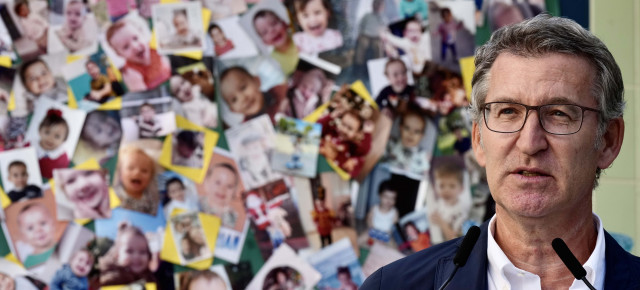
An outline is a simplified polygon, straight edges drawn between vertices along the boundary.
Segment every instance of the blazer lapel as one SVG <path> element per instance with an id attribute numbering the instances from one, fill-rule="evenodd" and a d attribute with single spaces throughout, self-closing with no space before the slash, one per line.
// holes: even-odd
<path id="1" fill-rule="evenodd" d="M 488 221 L 481 226 L 481 234 L 470 255 L 464 267 L 459 268 L 454 277 L 446 289 L 488 289 L 487 278 L 487 239 Z M 438 264 L 438 269 L 436 270 L 435 289 L 438 289 L 446 280 L 453 271 L 455 267 L 453 263 L 453 257 L 448 257 L 440 260 Z M 458 248 L 463 240 L 462 239 L 457 242 Z"/>

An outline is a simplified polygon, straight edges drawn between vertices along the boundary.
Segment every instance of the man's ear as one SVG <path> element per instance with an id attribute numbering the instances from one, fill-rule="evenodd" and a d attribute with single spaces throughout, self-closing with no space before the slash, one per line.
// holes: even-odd
<path id="1" fill-rule="evenodd" d="M 473 122 L 472 133 L 472 147 L 477 161 L 480 166 L 484 167 L 486 164 L 484 149 L 484 147 L 482 144 L 481 139 L 481 135 L 480 131 L 482 128 L 478 124 L 477 122 Z"/>
<path id="2" fill-rule="evenodd" d="M 598 167 L 602 169 L 608 168 L 613 162 L 616 158 L 620 152 L 624 137 L 624 132 L 625 126 L 624 121 L 621 117 L 612 120 L 608 123 L 606 131 L 602 137 L 601 143 L 601 148 L 598 148 L 599 157 L 598 160 Z"/>

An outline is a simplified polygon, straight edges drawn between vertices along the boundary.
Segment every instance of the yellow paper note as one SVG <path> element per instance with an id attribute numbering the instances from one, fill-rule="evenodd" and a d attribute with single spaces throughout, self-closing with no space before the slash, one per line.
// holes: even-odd
<path id="1" fill-rule="evenodd" d="M 475 70 L 474 55 L 469 57 L 462 58 L 459 60 L 463 83 L 464 87 L 469 103 L 471 100 L 472 78 Z"/>
<path id="2" fill-rule="evenodd" d="M 202 213 L 198 213 L 198 218 L 199 218 L 203 229 L 205 233 L 206 240 L 211 254 L 211 258 L 184 265 L 198 270 L 204 270 L 210 267 L 213 261 L 213 255 L 221 222 L 220 218 L 212 215 Z M 165 229 L 164 243 L 160 255 L 161 259 L 169 262 L 175 264 L 183 265 L 176 244 L 170 223 L 170 219 L 167 219 L 167 225 Z M 182 209 L 175 209 L 171 214 L 171 218 L 186 211 Z"/>

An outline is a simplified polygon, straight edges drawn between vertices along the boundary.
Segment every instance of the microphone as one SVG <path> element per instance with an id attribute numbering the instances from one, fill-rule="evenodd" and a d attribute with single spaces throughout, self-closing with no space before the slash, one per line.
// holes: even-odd
<path id="1" fill-rule="evenodd" d="M 561 238 L 555 238 L 552 242 L 552 246 L 557 255 L 560 257 L 562 261 L 565 265 L 571 272 L 575 278 L 584 282 L 589 289 L 596 290 L 589 282 L 586 278 L 586 271 Z"/>
<path id="2" fill-rule="evenodd" d="M 439 289 L 440 290 L 444 290 L 452 280 L 458 269 L 466 264 L 471 252 L 479 237 L 481 231 L 478 226 L 472 226 L 468 231 L 463 240 L 453 260 L 455 267 L 452 273 Z"/>

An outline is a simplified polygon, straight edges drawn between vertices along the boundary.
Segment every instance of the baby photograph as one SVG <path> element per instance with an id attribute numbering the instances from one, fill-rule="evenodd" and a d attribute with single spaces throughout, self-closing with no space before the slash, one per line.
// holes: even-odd
<path id="1" fill-rule="evenodd" d="M 398 250 L 408 255 L 425 249 L 431 246 L 431 242 L 429 230 L 429 223 L 425 209 L 421 209 L 407 214 L 400 219 L 393 230 L 393 237 L 397 245 Z"/>
<path id="2" fill-rule="evenodd" d="M 156 36 L 156 44 L 160 53 L 165 54 L 180 52 L 200 50 L 204 49 L 204 36 L 202 15 L 200 2 L 192 2 L 188 3 L 157 4 L 152 6 L 153 25 Z"/>
<path id="3" fill-rule="evenodd" d="M 286 244 L 296 250 L 303 249 L 309 247 L 309 243 L 303 229 L 298 208 L 291 196 L 292 194 L 288 185 L 282 179 L 248 191 L 243 194 L 245 206 L 252 222 L 252 227 L 263 258 L 267 260 L 279 246 Z"/>
<path id="4" fill-rule="evenodd" d="M 191 180 L 172 171 L 166 171 L 157 176 L 158 182 L 158 188 L 162 197 L 163 213 L 166 218 L 170 217 L 174 209 L 181 209 L 187 211 L 199 211 L 198 198 L 198 194 L 195 187 L 196 186 Z"/>
<path id="5" fill-rule="evenodd" d="M 123 101 L 120 113 L 120 119 L 123 132 L 123 142 L 147 138 L 161 137 L 170 134 L 176 130 L 175 114 L 171 107 L 172 101 L 172 97 L 163 97 L 141 100 Z"/>
<path id="6" fill-rule="evenodd" d="M 375 100 L 382 114 L 387 116 L 393 119 L 398 112 L 404 110 L 407 103 L 415 99 L 416 93 L 413 77 L 411 70 L 411 60 L 406 54 L 398 58 L 382 58 L 369 60 L 367 63 L 369 74 L 369 79 L 371 84 L 372 96 L 375 96 Z"/>
<path id="7" fill-rule="evenodd" d="M 311 178 L 316 176 L 317 168 L 317 161 L 320 139 L 321 125 L 307 122 L 297 119 L 282 117 L 276 124 L 275 146 L 272 157 L 272 165 L 273 169 L 287 174 L 307 177 Z"/>
<path id="8" fill-rule="evenodd" d="M 110 219 L 95 220 L 95 225 L 99 248 L 98 267 L 100 274 L 98 286 L 123 285 L 141 281 L 150 282 L 158 282 L 163 281 L 162 275 L 166 275 L 165 271 L 167 264 L 159 259 L 159 255 L 162 245 L 162 240 L 166 223 L 164 216 L 160 214 L 152 216 L 120 208 L 115 208 Z"/>
<path id="9" fill-rule="evenodd" d="M 73 156 L 82 128 L 86 115 L 84 111 L 72 109 L 66 106 L 47 99 L 42 99 L 39 104 L 35 109 L 27 132 L 26 137 L 36 149 L 39 164 L 42 177 L 47 179 L 51 179 L 53 170 L 59 168 L 64 168 L 68 167 Z"/>
<path id="10" fill-rule="evenodd" d="M 12 17 L 3 17 L 5 24 L 11 33 L 16 50 L 22 59 L 28 59 L 33 58 L 39 55 L 47 53 L 47 45 L 49 25 L 48 16 L 48 5 L 47 1 L 38 0 L 34 1 L 12 1 L 2 5 L 3 15 L 9 15 Z"/>
<path id="11" fill-rule="evenodd" d="M 166 56 L 162 56 L 156 49 L 150 47 L 151 32 L 145 19 L 140 16 L 137 11 L 132 11 L 112 24 L 100 38 L 102 48 L 113 63 L 120 70 L 124 82 L 128 90 L 134 92 L 144 91 L 156 88 L 170 78 L 171 74 L 171 68 L 169 60 Z"/>
<path id="12" fill-rule="evenodd" d="M 319 53 L 335 49 L 341 47 L 344 43 L 342 34 L 337 28 L 337 19 L 330 0 L 314 0 L 310 1 L 294 0 L 286 1 L 286 2 L 298 30 L 293 34 L 292 38 L 300 53 L 311 55 L 318 55 Z"/>
<path id="13" fill-rule="evenodd" d="M 111 211 L 109 193 L 109 185 L 108 172 L 105 170 L 84 170 L 67 168 L 65 169 L 54 169 L 53 174 L 55 185 L 55 193 L 57 208 L 57 220 L 92 219 L 110 218 Z"/>
<path id="14" fill-rule="evenodd" d="M 308 258 L 309 264 L 323 276 L 316 286 L 321 289 L 356 289 L 364 282 L 365 278 L 360 265 L 358 258 L 353 250 L 349 239 L 343 239 L 331 245 L 322 249 L 322 250 Z"/>
<path id="15" fill-rule="evenodd" d="M 268 115 L 274 123 L 276 114 L 284 112 L 288 107 L 286 92 L 287 88 L 284 75 L 280 67 L 273 59 L 266 57 L 254 57 L 256 58 L 229 59 L 216 62 L 217 76 L 221 98 L 219 103 L 223 122 L 228 127 L 233 127 L 264 114 Z"/>
<path id="16" fill-rule="evenodd" d="M 42 177 L 40 173 L 39 165 L 35 147 L 27 147 L 29 148 L 16 149 L 9 151 L 0 152 L 0 174 L 2 177 L 2 181 L 4 192 L 9 198 L 13 202 L 23 201 L 42 197 Z"/>
<path id="17" fill-rule="evenodd" d="M 481 11 L 486 18 L 492 32 L 504 26 L 520 22 L 533 17 L 547 10 L 545 1 L 538 0 L 525 2 L 524 3 L 499 0 L 483 1 L 482 10 Z"/>
<path id="18" fill-rule="evenodd" d="M 411 63 L 408 68 L 415 74 L 421 74 L 425 68 L 425 61 L 432 60 L 431 37 L 429 30 L 425 29 L 421 20 L 415 17 L 411 17 L 397 22 L 392 23 L 380 33 L 380 36 L 384 50 L 386 56 L 390 58 L 397 58 L 405 54 L 411 59 Z"/>
<path id="19" fill-rule="evenodd" d="M 448 69 L 459 72 L 459 59 L 468 56 L 473 56 L 475 47 L 475 34 L 476 30 L 475 13 L 476 5 L 472 2 L 461 2 L 435 1 L 435 8 L 432 12 L 429 18 L 429 28 L 430 32 L 433 36 L 431 40 L 431 50 L 433 53 L 433 60 L 437 63 L 442 65 Z"/>
<path id="20" fill-rule="evenodd" d="M 182 264 L 188 264 L 206 259 L 211 258 L 212 254 L 209 248 L 205 235 L 202 223 L 199 218 L 197 212 L 187 212 L 167 218 L 169 221 L 173 235 L 173 240 L 181 258 Z"/>
<path id="21" fill-rule="evenodd" d="M 204 54 L 213 55 L 221 59 L 230 58 L 249 57 L 258 55 L 258 50 L 255 44 L 244 29 L 240 26 L 239 17 L 237 16 L 231 16 L 231 17 L 215 20 L 210 23 L 206 32 L 206 40 Z"/>
<path id="22" fill-rule="evenodd" d="M 179 290 L 202 289 L 232 290 L 232 288 L 226 271 L 223 265 L 215 265 L 210 268 L 205 270 L 190 270 L 175 274 L 175 283 L 174 287 Z"/>
<path id="23" fill-rule="evenodd" d="M 41 197 L 28 200 L 23 202 L 13 203 L 4 210 L 7 218 L 4 222 L 6 223 L 5 234 L 10 245 L 12 251 L 25 268 L 32 268 L 45 263 L 54 252 L 55 247 L 63 233 L 67 223 L 56 220 L 56 209 L 54 197 L 50 190 L 45 190 Z"/>
<path id="24" fill-rule="evenodd" d="M 89 55 L 95 52 L 98 48 L 98 25 L 94 16 L 85 2 L 78 0 L 63 0 L 55 2 L 63 5 L 62 23 L 58 24 L 50 23 L 50 28 L 48 31 L 48 53 L 65 52 L 74 55 Z"/>
<path id="25" fill-rule="evenodd" d="M 284 114 L 290 117 L 301 119 L 309 115 L 322 105 L 328 102 L 336 88 L 335 84 L 335 80 L 341 71 L 340 67 L 318 58 L 311 58 L 307 56 L 301 55 L 296 69 L 289 78 L 289 86 L 287 92 L 288 107 L 285 111 Z"/>
<path id="26" fill-rule="evenodd" d="M 67 90 L 67 84 L 63 77 L 61 69 L 65 63 L 65 56 L 62 54 L 48 54 L 43 56 L 24 61 L 19 67 L 18 71 L 18 75 L 15 79 L 13 90 L 15 98 L 15 105 L 14 114 L 18 116 L 24 116 L 33 112 L 36 105 L 40 106 L 40 100 L 48 100 L 62 104 L 66 104 L 68 100 Z"/>
<path id="27" fill-rule="evenodd" d="M 306 289 L 310 288 L 320 280 L 321 276 L 308 262 L 299 257 L 293 249 L 287 245 L 283 245 L 275 250 L 272 256 L 265 263 L 255 275 L 251 281 L 246 287 L 246 289 Z"/>
<path id="28" fill-rule="evenodd" d="M 225 131 L 225 135 L 231 151 L 236 157 L 238 164 L 238 168 L 246 190 L 252 189 L 282 178 L 282 174 L 272 169 L 271 163 L 272 153 L 275 147 L 275 131 L 267 115 L 263 115 L 250 121 Z"/>
<path id="29" fill-rule="evenodd" d="M 0 281 L 2 281 L 6 289 L 15 289 L 38 290 L 44 290 L 49 288 L 46 283 L 38 279 L 31 273 L 19 265 L 12 261 L 8 260 L 4 258 L 0 258 L 0 269 L 2 269 L 0 272 Z"/>
<path id="30" fill-rule="evenodd" d="M 122 135 L 122 130 L 120 120 L 120 116 L 118 111 L 101 111 L 98 110 L 89 112 L 86 116 L 72 160 L 74 164 L 80 164 L 94 157 L 102 165 L 114 157 L 117 153 Z"/>
<path id="31" fill-rule="evenodd" d="M 178 101 L 181 107 L 183 116 L 196 125 L 203 126 L 209 128 L 216 128 L 218 125 L 218 109 L 215 100 L 215 90 L 213 74 L 211 70 L 212 60 L 209 56 L 201 61 L 197 61 L 185 57 L 171 56 L 170 58 L 175 71 L 169 81 L 169 94 Z"/>
<path id="32" fill-rule="evenodd" d="M 114 189 L 121 202 L 121 207 L 127 209 L 155 216 L 158 210 L 160 199 L 156 175 L 160 173 L 161 168 L 156 163 L 150 150 L 146 151 L 136 144 L 128 144 L 120 147 L 114 180 Z"/>
<path id="33" fill-rule="evenodd" d="M 180 166 L 194 168 L 202 168 L 203 164 L 204 146 L 203 148 L 204 136 L 204 132 L 181 129 L 177 129 L 172 135 L 171 163 L 175 166 Z"/>

